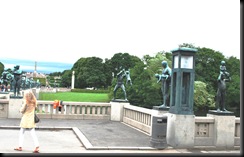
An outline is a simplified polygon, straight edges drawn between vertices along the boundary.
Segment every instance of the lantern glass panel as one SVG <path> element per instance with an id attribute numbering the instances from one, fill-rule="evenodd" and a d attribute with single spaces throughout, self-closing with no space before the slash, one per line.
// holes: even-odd
<path id="1" fill-rule="evenodd" d="M 181 68 L 192 69 L 193 69 L 193 56 L 181 56 Z"/>
<path id="2" fill-rule="evenodd" d="M 179 62 L 178 61 L 179 57 L 178 56 L 174 56 L 174 68 L 178 68 L 178 64 Z"/>

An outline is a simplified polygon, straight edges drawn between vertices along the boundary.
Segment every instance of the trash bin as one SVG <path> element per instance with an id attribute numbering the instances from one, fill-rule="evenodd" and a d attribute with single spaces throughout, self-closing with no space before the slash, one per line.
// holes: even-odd
<path id="1" fill-rule="evenodd" d="M 167 147 L 166 135 L 167 129 L 167 116 L 163 115 L 161 116 L 153 116 L 152 123 L 152 132 L 150 142 L 151 147 L 155 148 L 162 149 Z"/>

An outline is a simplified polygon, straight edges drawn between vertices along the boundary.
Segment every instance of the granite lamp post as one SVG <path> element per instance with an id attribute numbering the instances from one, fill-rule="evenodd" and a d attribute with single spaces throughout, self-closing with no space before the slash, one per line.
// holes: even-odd
<path id="1" fill-rule="evenodd" d="M 195 68 L 195 56 L 197 49 L 183 47 L 172 50 L 172 64 L 171 87 L 170 107 L 169 111 L 167 129 L 167 143 L 172 146 L 178 148 L 192 148 L 194 145 L 195 121 L 195 116 L 193 113 L 193 104 L 194 90 Z"/>

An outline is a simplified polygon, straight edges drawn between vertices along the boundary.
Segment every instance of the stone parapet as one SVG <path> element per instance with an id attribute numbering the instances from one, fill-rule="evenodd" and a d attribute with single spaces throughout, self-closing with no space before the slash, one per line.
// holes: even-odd
<path id="1" fill-rule="evenodd" d="M 129 104 L 129 102 L 127 101 L 119 100 L 121 101 L 117 100 L 116 101 L 112 101 L 110 102 L 111 106 L 111 120 L 114 121 L 123 121 L 123 107 L 125 104 Z"/>
<path id="2" fill-rule="evenodd" d="M 167 123 L 167 136 L 166 136 L 168 144 L 175 148 L 193 148 L 194 146 L 195 125 L 195 115 L 187 115 L 173 114 L 169 113 Z"/>
<path id="3" fill-rule="evenodd" d="M 225 148 L 229 149 L 230 148 L 234 148 L 235 142 L 235 116 L 228 114 L 217 114 L 209 113 L 208 112 L 207 117 L 212 117 L 215 119 L 214 130 L 214 134 L 213 132 L 214 138 L 214 145 L 218 148 Z"/>

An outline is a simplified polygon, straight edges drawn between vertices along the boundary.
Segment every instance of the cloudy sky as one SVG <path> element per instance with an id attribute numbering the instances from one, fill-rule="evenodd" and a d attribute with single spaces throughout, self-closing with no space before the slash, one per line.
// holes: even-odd
<path id="1" fill-rule="evenodd" d="M 25 59 L 35 61 L 51 61 L 56 62 L 75 63 L 80 57 L 90 57 L 94 56 L 102 58 L 111 58 L 115 53 L 124 52 L 137 56 L 141 58 L 146 54 L 153 56 L 160 51 L 165 51 L 169 52 L 173 49 L 177 48 L 179 44 L 186 43 L 190 43 L 198 47 L 206 47 L 220 52 L 227 56 L 234 56 L 240 59 L 240 1 L 234 0 L 0 0 L 0 58 L 12 58 Z"/>

